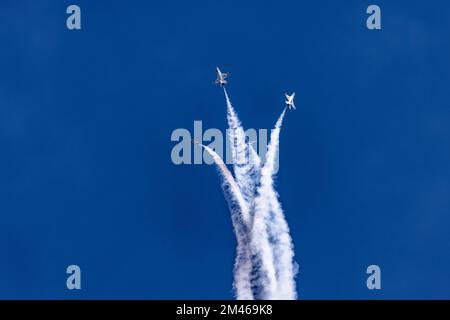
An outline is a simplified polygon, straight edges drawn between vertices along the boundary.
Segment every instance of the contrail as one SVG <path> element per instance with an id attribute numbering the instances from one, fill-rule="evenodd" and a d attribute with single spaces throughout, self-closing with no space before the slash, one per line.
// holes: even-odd
<path id="1" fill-rule="evenodd" d="M 277 193 L 273 190 L 270 196 L 270 206 L 272 214 L 272 220 L 268 222 L 268 231 L 269 235 L 273 241 L 273 251 L 278 283 L 278 299 L 287 300 L 292 300 L 297 299 L 295 277 L 297 273 L 297 268 L 294 263 L 294 254 L 293 245 L 288 225 L 285 219 L 283 211 L 279 202 Z"/>
<path id="2" fill-rule="evenodd" d="M 296 268 L 293 260 L 294 254 L 292 241 L 287 223 L 276 192 L 273 185 L 273 181 L 275 166 L 276 155 L 279 148 L 279 136 L 281 127 L 285 114 L 286 109 L 284 109 L 277 122 L 273 131 L 272 131 L 266 160 L 264 164 L 267 169 L 264 174 L 269 176 L 271 183 L 270 192 L 268 188 L 270 211 L 270 215 L 267 224 L 268 235 L 272 245 L 274 262 L 278 284 L 278 288 L 277 299 L 296 299 L 295 277 L 296 273 Z M 261 180 L 261 164 L 259 156 L 251 145 L 249 145 L 250 155 L 250 162 L 254 164 L 253 168 L 254 172 L 253 175 L 258 177 L 257 181 Z"/>
<path id="3" fill-rule="evenodd" d="M 234 166 L 233 167 L 237 185 L 241 191 L 242 195 L 249 207 L 254 208 L 254 202 L 257 185 L 260 179 L 260 163 L 259 158 L 254 152 L 249 143 L 246 143 L 246 139 L 244 130 L 234 109 L 225 88 L 224 92 L 227 104 L 227 117 L 229 128 Z M 252 212 L 258 212 L 255 210 L 250 210 L 250 219 L 246 224 L 248 230 L 251 230 L 250 239 L 250 250 L 252 254 L 253 269 L 252 270 L 252 280 L 254 277 L 254 292 L 257 298 L 270 299 L 275 298 L 276 288 L 277 288 L 275 274 L 274 264 L 266 227 L 265 219 L 259 220 L 253 220 Z"/>
<path id="4" fill-rule="evenodd" d="M 274 129 L 272 130 L 265 162 L 261 170 L 261 185 L 259 189 L 259 194 L 268 199 L 269 209 L 270 214 L 267 221 L 268 235 L 271 240 L 277 279 L 278 283 L 277 296 L 278 299 L 297 299 L 295 279 L 296 272 L 293 259 L 294 254 L 292 241 L 287 223 L 276 192 L 274 188 L 273 181 L 275 165 L 275 159 L 279 146 L 279 136 L 282 123 L 286 112 L 286 107 L 277 121 Z"/>
<path id="5" fill-rule="evenodd" d="M 263 167 L 261 169 L 260 184 L 258 188 L 257 195 L 254 201 L 254 212 L 252 234 L 252 244 L 251 248 L 255 250 L 262 259 L 261 267 L 263 274 L 259 280 L 264 288 L 263 299 L 278 299 L 278 291 L 279 285 L 277 279 L 277 271 L 275 268 L 275 253 L 271 245 L 268 232 L 272 230 L 271 225 L 272 221 L 269 215 L 271 207 L 273 184 L 273 174 L 275 166 L 275 158 L 278 145 L 280 128 L 285 114 L 286 109 L 284 109 L 276 124 L 275 129 L 272 129 L 271 138 Z"/>
<path id="6" fill-rule="evenodd" d="M 254 164 L 249 161 L 250 156 L 249 155 L 250 150 L 246 141 L 246 137 L 244 129 L 232 105 L 226 90 L 224 86 L 224 92 L 227 105 L 227 118 L 229 129 L 233 163 L 233 168 L 237 184 L 242 193 L 243 197 L 249 206 L 254 197 L 256 178 L 251 174 L 253 169 Z"/>
<path id="7" fill-rule="evenodd" d="M 261 160 L 259 156 L 253 146 L 249 143 L 247 143 L 247 147 L 249 151 L 249 160 L 250 166 L 248 170 L 248 174 L 252 179 L 253 197 L 252 195 L 251 203 L 253 204 L 257 189 L 257 187 L 260 181 L 261 173 Z"/>
<path id="8" fill-rule="evenodd" d="M 250 251 L 248 245 L 248 235 L 244 221 L 249 220 L 249 209 L 231 173 L 223 161 L 217 153 L 209 147 L 202 145 L 202 146 L 211 156 L 215 162 L 223 178 L 223 188 L 231 213 L 232 222 L 237 240 L 237 252 L 234 269 L 234 286 L 236 294 L 236 298 L 240 300 L 252 300 L 253 296 L 250 277 L 252 269 L 252 265 Z"/>
<path id="9" fill-rule="evenodd" d="M 234 269 L 234 288 L 237 299 L 297 299 L 295 282 L 296 268 L 293 261 L 294 253 L 292 241 L 286 220 L 274 186 L 275 165 L 279 147 L 279 135 L 286 111 L 286 107 L 280 115 L 272 132 L 264 161 L 262 161 L 251 144 L 247 142 L 244 129 L 230 101 L 227 92 L 224 87 L 224 92 L 227 105 L 228 137 L 231 143 L 234 177 L 217 153 L 207 146 L 201 145 L 211 156 L 215 162 L 223 179 L 222 187 L 231 212 L 232 222 L 237 241 L 237 253 Z"/>
<path id="10" fill-rule="evenodd" d="M 226 184 L 226 186 L 230 188 L 231 194 L 234 200 L 235 200 L 241 211 L 242 218 L 244 222 L 249 222 L 249 208 L 243 197 L 237 184 L 231 172 L 230 172 L 220 156 L 213 150 L 207 146 L 201 145 L 211 156 L 218 167 L 220 172 L 222 175 Z"/>

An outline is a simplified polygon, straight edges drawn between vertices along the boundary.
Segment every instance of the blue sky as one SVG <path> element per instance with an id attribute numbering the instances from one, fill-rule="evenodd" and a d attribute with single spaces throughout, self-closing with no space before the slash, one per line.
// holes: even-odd
<path id="1" fill-rule="evenodd" d="M 169 1 L 162 3 L 134 1 L 76 1 L 82 11 L 82 31 L 68 31 L 65 25 L 67 1 L 4 1 L 0 6 L 0 237 L 0 298 L 67 299 L 232 299 L 232 273 L 235 245 L 230 219 L 215 167 L 204 165 L 174 165 L 170 160 L 172 130 L 179 128 L 193 129 L 193 120 L 202 120 L 204 128 L 226 129 L 225 104 L 221 91 L 213 85 L 215 65 L 232 74 L 228 91 L 244 125 L 253 128 L 271 128 L 283 107 L 284 91 L 296 91 L 297 110 L 288 114 L 281 134 L 280 165 L 277 186 L 290 226 L 300 270 L 297 280 L 300 299 L 450 299 L 450 93 L 449 3 L 441 1 L 415 3 L 411 1 L 278 1 L 267 4 L 260 1 Z M 82 291 L 66 290 L 66 266 L 77 263 L 82 269 Z M 379 4 L 382 14 L 382 31 L 369 31 L 365 26 L 367 5 Z M 372 263 L 381 266 L 382 291 L 367 290 L 365 269 Z"/>

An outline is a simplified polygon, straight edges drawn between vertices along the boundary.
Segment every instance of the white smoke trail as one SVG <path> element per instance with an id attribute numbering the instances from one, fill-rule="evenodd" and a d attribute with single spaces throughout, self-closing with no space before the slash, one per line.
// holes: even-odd
<path id="1" fill-rule="evenodd" d="M 280 129 L 285 113 L 286 109 L 284 109 L 276 124 L 271 134 L 271 138 L 263 167 L 261 169 L 260 183 L 254 203 L 254 213 L 252 233 L 252 244 L 251 248 L 256 251 L 261 258 L 261 268 L 264 274 L 259 279 L 264 289 L 262 296 L 265 299 L 279 299 L 278 291 L 279 285 L 277 279 L 277 270 L 275 269 L 274 252 L 270 242 L 268 230 L 271 222 L 269 214 L 271 207 L 273 184 L 273 174 L 275 166 L 275 158 L 278 145 L 278 140 Z"/>
<path id="2" fill-rule="evenodd" d="M 293 300 L 297 298 L 295 278 L 297 271 L 297 269 L 294 263 L 294 253 L 292 240 L 288 226 L 276 192 L 273 189 L 270 195 L 271 221 L 268 222 L 268 231 L 269 235 L 273 241 L 272 245 L 275 265 L 278 283 L 278 299 L 287 300 Z"/>
<path id="3" fill-rule="evenodd" d="M 295 277 L 296 271 L 293 263 L 294 251 L 287 223 L 273 183 L 276 157 L 279 146 L 279 136 L 286 109 L 284 109 L 271 133 L 270 142 L 263 165 L 261 160 L 251 144 L 247 143 L 245 132 L 231 103 L 226 90 L 224 89 L 227 105 L 227 116 L 233 163 L 234 178 L 221 158 L 210 148 L 203 146 L 214 160 L 223 178 L 223 189 L 230 208 L 233 225 L 237 240 L 237 254 L 234 270 L 234 287 L 237 299 L 296 299 Z"/>
<path id="4" fill-rule="evenodd" d="M 250 202 L 252 206 L 253 205 L 257 190 L 257 187 L 260 181 L 261 173 L 261 160 L 251 143 L 247 143 L 247 147 L 249 151 L 249 167 L 247 173 L 251 178 L 252 179 L 252 183 L 251 187 L 253 192 L 252 197 Z"/>
<path id="5" fill-rule="evenodd" d="M 235 181 L 231 173 L 218 154 L 209 147 L 202 145 L 202 146 L 211 156 L 215 162 L 223 178 L 223 189 L 230 208 L 233 227 L 237 241 L 237 251 L 234 269 L 234 284 L 233 284 L 236 294 L 236 298 L 240 300 L 253 300 L 253 295 L 250 278 L 252 269 L 252 264 L 250 250 L 248 244 L 249 242 L 247 229 L 245 224 L 248 223 L 249 217 L 249 207 L 243 198 L 238 186 Z"/>
<path id="6" fill-rule="evenodd" d="M 248 147 L 250 150 L 250 163 L 252 163 L 254 167 L 254 170 L 260 171 L 261 161 L 259 156 L 253 146 L 252 147 L 250 143 L 249 142 Z M 259 179 L 256 180 L 259 181 Z"/>
<path id="7" fill-rule="evenodd" d="M 251 230 L 250 243 L 250 247 L 255 263 L 256 274 L 254 282 L 258 289 L 256 293 L 258 298 L 263 299 L 276 299 L 277 295 L 277 284 L 276 273 L 273 261 L 273 254 L 270 242 L 269 241 L 266 222 L 269 209 L 269 199 L 263 196 L 259 196 L 255 198 L 254 209 L 254 213 L 253 224 Z"/>
<path id="8" fill-rule="evenodd" d="M 224 87 L 224 92 L 227 105 L 227 120 L 228 122 L 232 154 L 234 174 L 238 185 L 247 204 L 250 205 L 254 197 L 257 179 L 252 175 L 254 164 L 250 161 L 250 151 L 249 146 L 246 142 L 246 137 L 244 129 L 232 105 L 226 90 Z"/>
<path id="9" fill-rule="evenodd" d="M 271 133 L 271 135 L 265 162 L 261 170 L 261 184 L 259 192 L 262 197 L 268 200 L 269 210 L 270 214 L 267 218 L 267 224 L 268 234 L 271 241 L 277 280 L 278 284 L 277 295 L 277 299 L 297 299 L 295 279 L 296 271 L 293 260 L 294 254 L 292 241 L 287 223 L 276 192 L 273 183 L 276 156 L 279 146 L 279 136 L 281 127 L 285 114 L 286 109 L 284 109 Z"/>
<path id="10" fill-rule="evenodd" d="M 230 101 L 229 97 L 225 88 L 224 89 L 227 105 L 227 117 L 230 135 L 235 177 L 238 185 L 247 204 L 253 209 L 256 191 L 256 187 L 260 179 L 260 159 L 249 143 L 246 143 L 246 138 L 244 130 Z M 267 299 L 271 299 L 275 297 L 276 285 L 275 270 L 264 218 L 258 221 L 254 221 L 250 212 L 250 223 L 247 223 L 248 230 L 251 230 L 250 239 L 250 247 L 253 259 L 253 270 L 255 273 L 256 296 Z"/>

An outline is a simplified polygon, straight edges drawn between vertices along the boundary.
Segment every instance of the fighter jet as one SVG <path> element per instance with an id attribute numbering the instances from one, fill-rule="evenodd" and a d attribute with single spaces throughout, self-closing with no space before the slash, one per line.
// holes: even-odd
<path id="1" fill-rule="evenodd" d="M 285 96 L 287 100 L 285 102 L 287 106 L 290 110 L 292 107 L 295 111 L 296 108 L 294 102 L 295 92 L 290 95 L 289 96 L 286 92 L 285 95 Z"/>
<path id="2" fill-rule="evenodd" d="M 215 85 L 216 84 L 222 87 L 223 87 L 227 84 L 227 80 L 226 79 L 229 75 L 229 73 L 222 73 L 218 67 L 216 67 L 217 73 L 217 77 L 215 81 Z"/>

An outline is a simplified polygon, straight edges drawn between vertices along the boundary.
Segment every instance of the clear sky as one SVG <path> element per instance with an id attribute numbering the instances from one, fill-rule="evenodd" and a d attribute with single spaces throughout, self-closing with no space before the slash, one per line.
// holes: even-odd
<path id="1" fill-rule="evenodd" d="M 221 90 L 213 85 L 215 65 L 230 73 L 229 94 L 245 126 L 252 128 L 271 128 L 284 105 L 284 91 L 296 91 L 297 110 L 288 114 L 281 134 L 280 165 L 277 187 L 290 226 L 300 270 L 297 280 L 300 299 L 387 299 L 450 298 L 450 46 L 449 1 L 271 1 L 122 1 L 16 1 L 1 1 L 0 12 L 0 298 L 232 299 L 232 271 L 236 247 L 230 219 L 215 167 L 206 165 L 174 165 L 171 160 L 171 132 L 179 127 L 193 131 L 194 120 L 202 120 L 204 128 L 226 129 L 225 104 Z M 66 6 L 75 3 L 82 8 L 82 30 L 70 32 L 66 27 Z M 66 266 L 77 263 L 82 269 L 82 291 L 66 290 Z M 366 28 L 366 7 L 378 3 L 382 13 L 382 30 L 371 31 Z M 372 264 L 380 265 L 382 290 L 370 292 L 366 286 L 366 267 Z"/>

